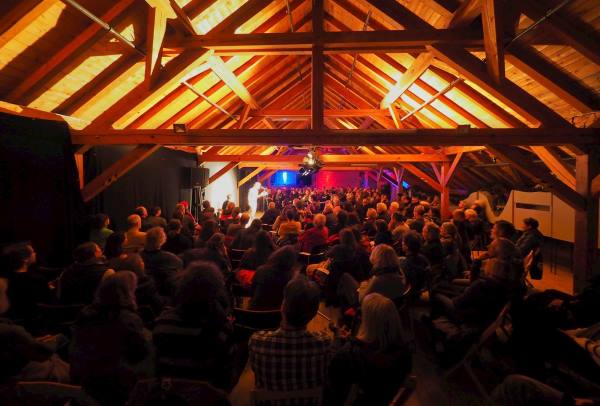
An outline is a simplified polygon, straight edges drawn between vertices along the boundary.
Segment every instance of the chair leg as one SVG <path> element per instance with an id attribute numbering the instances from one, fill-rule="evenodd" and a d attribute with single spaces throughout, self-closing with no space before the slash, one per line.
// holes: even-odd
<path id="1" fill-rule="evenodd" d="M 487 400 L 489 397 L 487 390 L 484 388 L 477 376 L 476 376 L 469 363 L 465 363 L 465 368 L 470 377 L 477 387 L 479 391 L 483 398 Z"/>

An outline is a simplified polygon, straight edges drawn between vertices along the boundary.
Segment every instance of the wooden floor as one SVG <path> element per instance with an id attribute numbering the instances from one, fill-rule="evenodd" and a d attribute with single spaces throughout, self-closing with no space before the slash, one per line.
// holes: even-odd
<path id="1" fill-rule="evenodd" d="M 417 378 L 417 386 L 415 391 L 406 402 L 406 406 L 446 406 L 453 405 L 468 406 L 483 405 L 484 403 L 478 395 L 473 384 L 464 371 L 459 371 L 448 380 L 444 379 L 442 371 L 427 355 L 422 348 L 419 348 L 413 358 L 413 373 Z M 534 288 L 542 290 L 550 288 L 572 293 L 573 289 L 573 278 L 569 265 L 570 259 L 570 246 L 563 244 L 551 242 L 544 247 L 544 269 L 543 278 L 538 281 L 532 281 Z M 254 383 L 254 376 L 252 371 L 247 365 L 237 385 L 232 392 L 230 398 L 233 406 L 249 406 L 249 395 Z M 309 329 L 314 331 L 327 330 L 328 321 L 318 314 L 309 325 Z M 320 311 L 335 321 L 339 315 L 337 309 L 326 307 L 322 303 Z M 493 381 L 487 382 L 482 383 L 491 389 L 497 383 Z"/>

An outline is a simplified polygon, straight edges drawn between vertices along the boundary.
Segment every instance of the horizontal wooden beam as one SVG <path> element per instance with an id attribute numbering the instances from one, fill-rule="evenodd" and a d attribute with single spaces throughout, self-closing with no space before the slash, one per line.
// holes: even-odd
<path id="1" fill-rule="evenodd" d="M 546 146 L 576 144 L 600 144 L 600 129 L 567 127 L 563 128 L 550 128 L 481 129 L 466 128 L 452 129 L 411 129 L 389 130 L 305 130 L 239 129 L 192 129 L 184 133 L 176 133 L 168 129 L 150 130 L 146 129 L 108 130 L 72 130 L 72 142 L 76 144 L 97 145 L 129 145 L 150 144 L 177 145 L 271 145 L 275 146 L 302 145 L 343 146 L 394 145 L 417 146 L 479 146 L 483 144 L 516 145 L 539 145 Z"/>
<path id="2" fill-rule="evenodd" d="M 409 162 L 436 162 L 449 161 L 449 158 L 440 154 L 391 154 L 369 155 L 364 154 L 350 155 L 342 155 L 326 154 L 319 157 L 322 162 L 326 164 L 384 163 Z M 222 162 L 226 161 L 239 162 L 247 162 L 268 163 L 272 162 L 283 163 L 292 163 L 297 164 L 302 163 L 305 155 L 222 155 L 214 154 L 216 155 L 202 156 L 202 162 Z"/>
<path id="3" fill-rule="evenodd" d="M 32 118 L 55 121 L 65 121 L 71 128 L 79 130 L 87 127 L 90 123 L 89 121 L 66 115 L 62 115 L 37 109 L 1 101 L 0 102 L 0 112 L 15 115 Z"/>
<path id="4" fill-rule="evenodd" d="M 292 110 L 278 109 L 264 109 L 262 110 L 257 110 L 249 112 L 249 116 L 256 117 L 269 117 L 275 119 L 310 119 L 311 115 L 311 109 L 296 109 Z M 376 109 L 331 109 L 329 110 L 324 110 L 324 116 L 332 118 L 349 117 L 389 116 L 390 114 L 388 110 Z"/>
<path id="5" fill-rule="evenodd" d="M 421 47 L 434 44 L 453 44 L 465 47 L 474 46 L 483 46 L 483 41 L 480 33 L 472 30 L 462 29 L 442 29 L 438 30 L 410 30 L 364 31 L 324 32 L 318 36 L 312 32 L 236 34 L 202 35 L 191 37 L 175 42 L 167 42 L 166 47 L 172 52 L 188 50 L 212 49 L 216 51 L 234 50 L 238 51 L 247 50 L 254 52 L 268 51 L 282 53 L 310 53 L 313 46 L 322 46 L 325 53 L 346 52 L 394 52 L 401 51 L 407 47 Z"/>

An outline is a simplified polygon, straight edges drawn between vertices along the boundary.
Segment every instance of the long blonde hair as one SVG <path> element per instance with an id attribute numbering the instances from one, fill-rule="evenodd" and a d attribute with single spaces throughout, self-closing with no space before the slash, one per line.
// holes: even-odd
<path id="1" fill-rule="evenodd" d="M 397 345 L 402 343 L 402 328 L 399 315 L 395 305 L 391 300 L 378 293 L 371 293 L 364 298 L 361 305 L 362 315 L 362 321 L 357 335 L 357 339 L 375 345 L 380 351 L 384 351 Z"/>

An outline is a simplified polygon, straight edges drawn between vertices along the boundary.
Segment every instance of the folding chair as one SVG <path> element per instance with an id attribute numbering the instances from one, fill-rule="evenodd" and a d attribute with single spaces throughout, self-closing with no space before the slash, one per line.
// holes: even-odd
<path id="1" fill-rule="evenodd" d="M 98 402 L 86 393 L 84 389 L 80 386 L 59 383 L 46 381 L 19 381 L 16 385 L 17 396 L 22 397 L 29 396 L 36 397 L 40 397 L 55 401 L 60 400 L 65 400 L 74 401 L 78 404 L 84 406 L 101 406 Z"/>
<path id="2" fill-rule="evenodd" d="M 229 256 L 231 263 L 232 269 L 235 269 L 234 270 L 238 268 L 241 262 L 241 260 L 246 250 L 243 250 L 230 248 L 229 251 Z"/>
<path id="3" fill-rule="evenodd" d="M 250 401 L 251 406 L 259 405 L 263 402 L 268 402 L 277 401 L 282 403 L 285 402 L 291 404 L 303 404 L 312 399 L 316 405 L 320 406 L 322 403 L 322 393 L 323 391 L 321 387 L 314 388 L 292 391 L 272 391 L 254 388 L 251 392 Z"/>
<path id="4" fill-rule="evenodd" d="M 509 301 L 503 308 L 498 316 L 483 332 L 477 342 L 473 344 L 462 359 L 450 369 L 444 373 L 443 377 L 446 379 L 462 367 L 464 368 L 469 376 L 475 384 L 483 398 L 487 400 L 489 397 L 488 391 L 484 387 L 472 369 L 472 363 L 482 349 L 496 336 L 496 332 L 498 329 L 502 329 L 509 316 L 509 314 L 511 305 Z"/>

